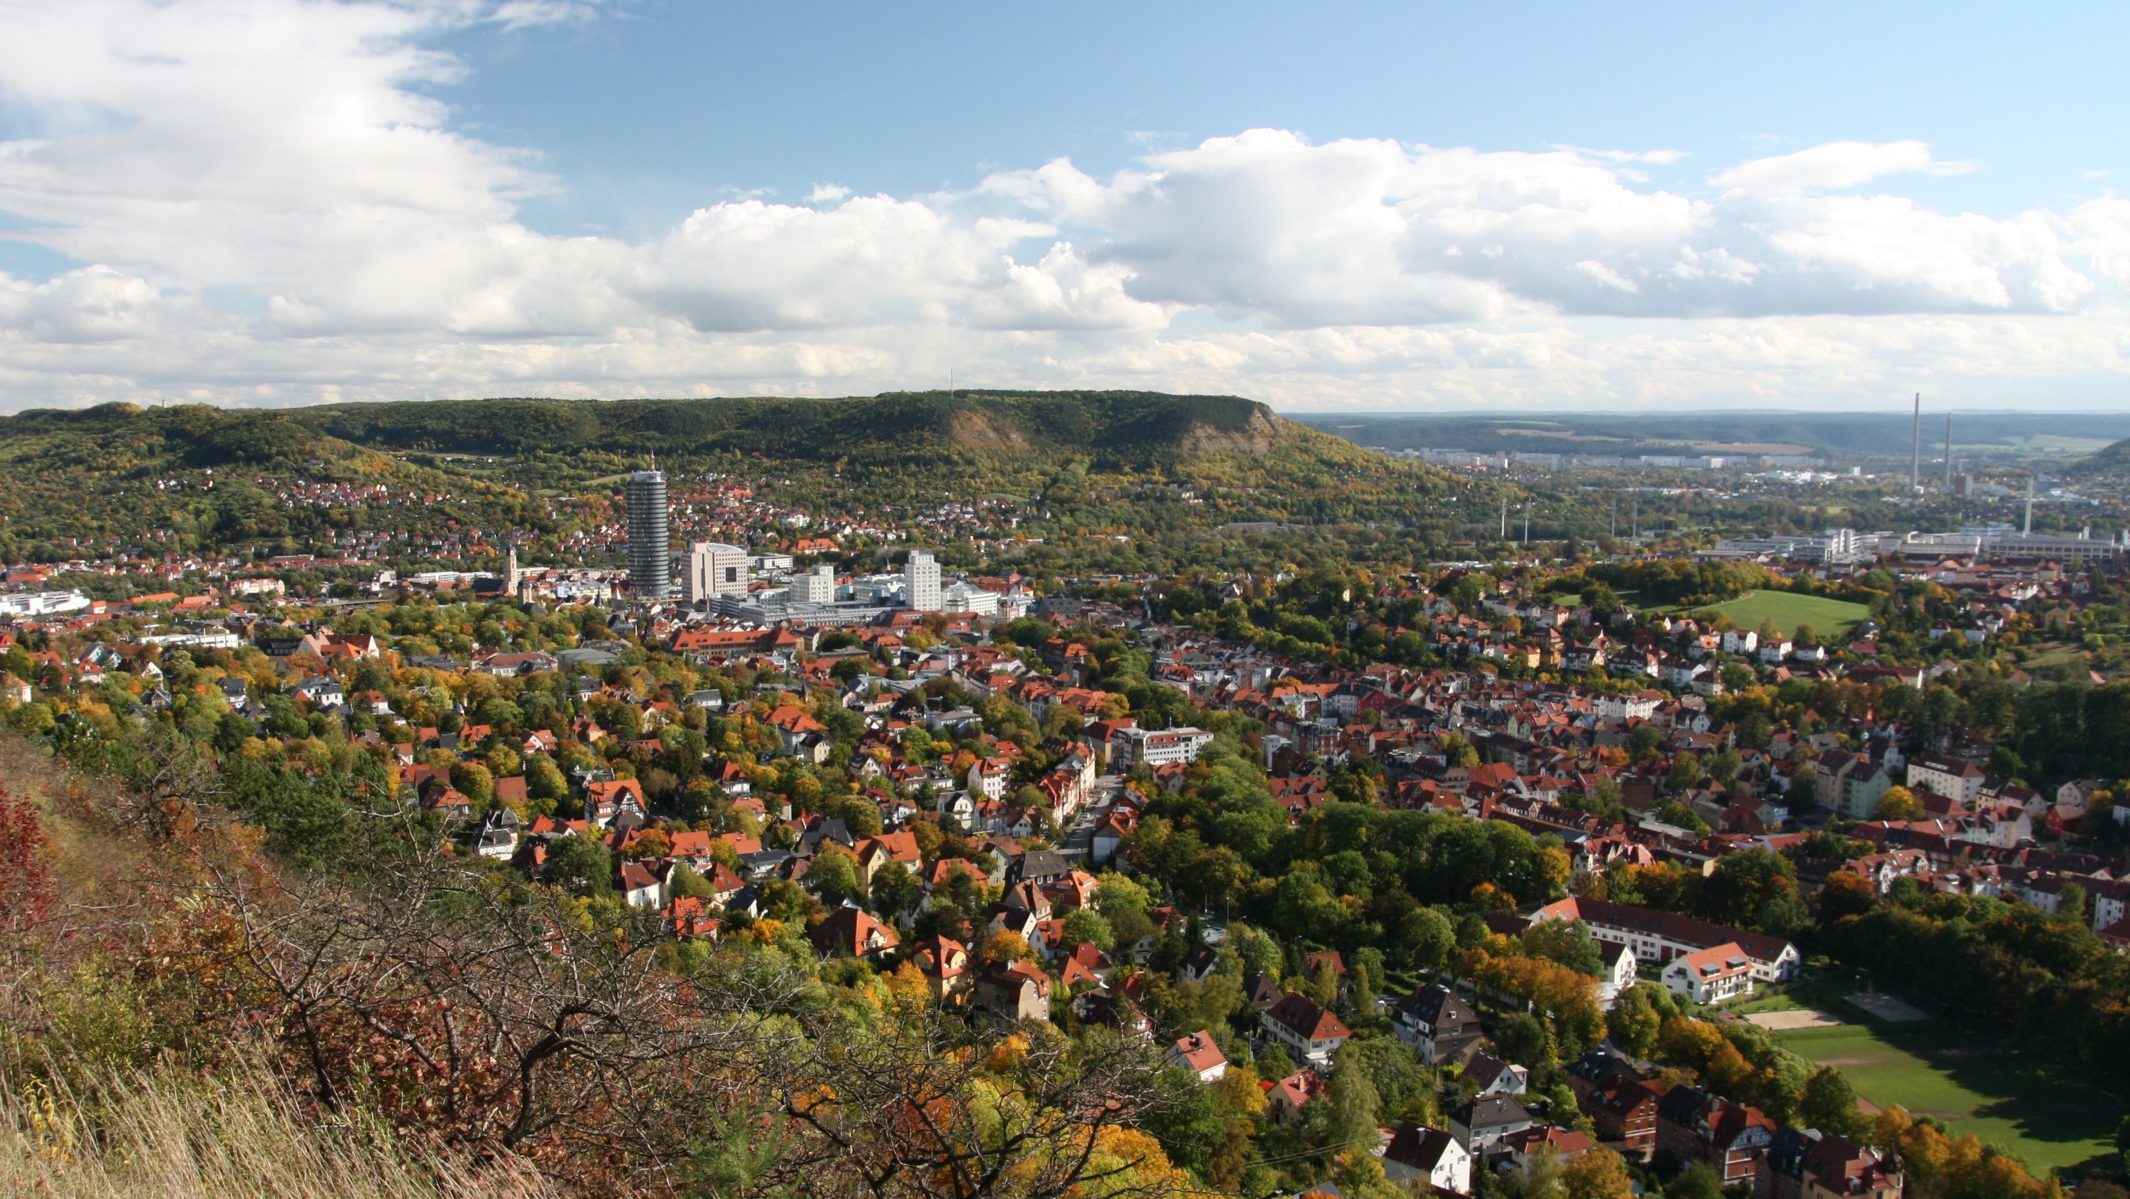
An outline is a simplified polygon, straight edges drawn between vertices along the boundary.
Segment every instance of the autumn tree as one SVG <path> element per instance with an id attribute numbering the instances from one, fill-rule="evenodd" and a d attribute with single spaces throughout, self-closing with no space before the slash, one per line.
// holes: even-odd
<path id="1" fill-rule="evenodd" d="M 1874 820 L 1901 822 L 1924 819 L 1925 810 L 1917 796 L 1905 786 L 1896 785 L 1888 788 L 1880 797 L 1873 808 Z"/>

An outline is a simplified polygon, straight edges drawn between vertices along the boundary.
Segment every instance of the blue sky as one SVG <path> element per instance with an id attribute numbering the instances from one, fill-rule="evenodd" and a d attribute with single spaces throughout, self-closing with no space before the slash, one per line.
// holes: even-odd
<path id="1" fill-rule="evenodd" d="M 465 85 L 441 90 L 486 137 L 539 148 L 573 188 L 539 216 L 559 231 L 677 218 L 716 190 L 769 188 L 798 197 L 819 181 L 900 194 L 972 184 L 988 165 L 1024 165 L 1062 155 L 1098 174 L 1126 165 L 1148 140 L 1170 146 L 1259 126 L 1299 130 L 1318 140 L 1354 137 L 1533 151 L 1555 145 L 1689 150 L 1699 162 L 1725 162 L 1832 141 L 1920 139 L 1989 169 L 1903 189 L 1923 199 L 1999 215 L 2100 190 L 2084 172 L 2123 167 L 2121 52 L 2130 39 L 2130 5 L 2037 9 L 2013 5 L 1351 4 L 1307 12 L 1293 4 L 922 5 L 853 4 L 753 5 L 645 0 L 584 24 L 503 34 L 474 28 L 445 41 L 475 69 Z"/>
<path id="2" fill-rule="evenodd" d="M 2130 222 L 2117 76 L 2130 14 L 2122 5 L 1345 5 L 749 5 L 647 0 L 0 0 L 0 151 L 0 409 L 168 398 L 247 404 L 498 394 L 847 394 L 963 383 L 1241 392 L 1292 409 L 1859 407 L 1923 391 L 1948 407 L 2123 408 L 2130 369 Z"/>

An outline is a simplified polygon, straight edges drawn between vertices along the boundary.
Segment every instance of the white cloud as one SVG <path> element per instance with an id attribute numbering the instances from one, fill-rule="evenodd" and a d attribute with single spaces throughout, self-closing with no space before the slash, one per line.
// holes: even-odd
<path id="1" fill-rule="evenodd" d="M 1890 174 L 1911 173 L 1946 175 L 1966 173 L 1977 168 L 1972 163 L 1936 161 L 1927 142 L 1906 140 L 1887 143 L 1844 141 L 1829 143 L 1797 152 L 1751 161 L 1709 177 L 1713 185 L 1747 191 L 1777 193 L 1852 188 Z"/>
<path id="2" fill-rule="evenodd" d="M 1902 197 L 1825 191 L 1892 168 L 1937 169 L 1921 142 L 1873 148 L 1854 142 L 1753 163 L 1717 177 L 1728 189 L 1711 198 L 1642 187 L 1608 156 L 1574 148 L 1537 153 L 1404 146 L 1383 140 L 1314 144 L 1286 131 L 1255 130 L 1146 158 L 1140 166 L 1097 180 L 1063 161 L 986 180 L 987 193 L 1019 202 L 1065 225 L 1098 229 L 1107 240 L 1083 243 L 1090 259 L 1130 267 L 1135 297 L 1261 317 L 1291 327 L 1500 319 L 1523 314 L 1671 316 L 2069 310 L 2085 305 L 2094 290 L 2057 214 L 2038 212 L 2007 219 L 1938 212 Z"/>
<path id="3" fill-rule="evenodd" d="M 820 182 L 796 205 L 763 191 L 725 191 L 655 238 L 559 237 L 528 227 L 520 202 L 568 182 L 547 177 L 536 154 L 469 136 L 431 91 L 466 68 L 431 48 L 444 31 L 508 30 L 588 19 L 596 6 L 571 0 L 80 0 L 66 5 L 0 0 L 0 86 L 24 132 L 0 145 L 0 207 L 36 241 L 81 264 L 44 282 L 0 275 L 0 404 L 71 403 L 157 393 L 251 402 L 507 393 L 849 392 L 935 384 L 949 371 L 997 385 L 1130 385 L 1252 393 L 1293 405 L 1844 402 L 1925 371 L 1978 380 L 2120 380 L 2130 359 L 2118 315 L 2130 277 L 2130 204 L 2113 196 L 2005 217 L 1946 212 L 1870 185 L 1900 174 L 1957 172 L 1921 142 L 1837 142 L 1715 171 L 1707 189 L 1653 186 L 1642 172 L 1681 163 L 1679 149 L 1489 151 L 1255 129 L 1195 143 L 1150 136 L 1130 168 L 1098 177 L 1065 160 L 995 172 L 965 190 L 894 197 Z"/>

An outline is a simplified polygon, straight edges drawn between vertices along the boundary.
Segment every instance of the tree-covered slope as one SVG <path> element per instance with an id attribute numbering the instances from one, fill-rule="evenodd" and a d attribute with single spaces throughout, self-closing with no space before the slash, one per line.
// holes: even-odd
<path id="1" fill-rule="evenodd" d="M 814 511 L 893 518 L 946 502 L 993 498 L 1023 506 L 1019 527 L 1046 538 L 1158 536 L 1250 523 L 1375 526 L 1453 535 L 1448 501 L 1473 489 L 1441 471 L 1395 460 L 1285 419 L 1247 398 L 1122 392 L 902 393 L 855 399 L 713 399 L 586 401 L 519 398 L 235 411 L 196 406 L 147 410 L 115 404 L 77 412 L 35 411 L 0 420 L 0 554 L 23 558 L 147 537 L 184 550 L 244 540 L 303 546 L 345 528 L 515 528 L 556 531 L 599 514 L 620 473 L 655 460 L 680 480 L 715 472 L 763 481 L 782 499 Z"/>
<path id="2" fill-rule="evenodd" d="M 1235 397 L 1072 392 L 1048 393 L 959 392 L 955 393 L 892 393 L 865 399 L 713 399 L 592 401 L 509 399 L 330 406 L 296 410 L 290 417 L 322 433 L 375 448 L 503 455 L 567 451 L 670 456 L 733 452 L 805 460 L 913 462 L 941 458 L 1093 456 L 1107 467 L 1142 467 L 1231 444 L 1261 450 L 1276 442 L 1316 442 L 1313 432 L 1282 420 L 1260 403 Z"/>

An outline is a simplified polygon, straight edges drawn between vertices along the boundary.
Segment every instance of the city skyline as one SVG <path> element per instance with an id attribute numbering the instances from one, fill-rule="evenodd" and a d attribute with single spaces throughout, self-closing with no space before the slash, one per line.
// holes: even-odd
<path id="1" fill-rule="evenodd" d="M 2126 163 L 2106 127 L 2108 54 L 2128 17 L 2098 4 L 2007 17 L 1980 6 L 1801 7 L 1774 19 L 1663 5 L 1598 15 L 1563 6 L 1488 16 L 1426 6 L 1365 5 L 1301 22 L 1268 7 L 1103 10 L 1080 20 L 952 5 L 893 15 L 842 5 L 825 14 L 562 0 L 8 2 L 0 13 L 20 33 L 0 54 L 0 411 L 120 400 L 248 405 L 500 395 L 847 395 L 938 388 L 1124 388 L 1251 395 L 1289 411 L 1771 408 L 1845 410 L 1900 403 L 1919 387 L 1945 408 L 2120 409 L 2130 362 L 2130 203 L 2115 192 Z"/>

